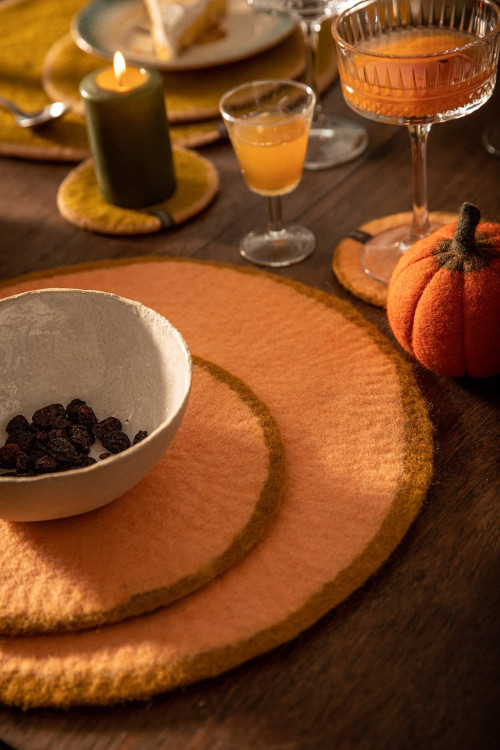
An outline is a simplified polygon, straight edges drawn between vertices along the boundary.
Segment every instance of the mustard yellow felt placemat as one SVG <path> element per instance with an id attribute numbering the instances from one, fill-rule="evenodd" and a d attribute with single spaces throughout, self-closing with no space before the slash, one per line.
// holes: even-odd
<path id="1" fill-rule="evenodd" d="M 387 286 L 368 275 L 364 270 L 361 264 L 361 257 L 365 240 L 371 236 L 389 229 L 406 224 L 411 224 L 412 218 L 412 212 L 404 212 L 372 220 L 359 227 L 349 236 L 342 239 L 333 252 L 332 261 L 332 268 L 339 282 L 352 294 L 364 301 L 379 307 L 385 307 L 387 295 Z M 431 223 L 444 224 L 454 221 L 457 217 L 457 213 L 439 212 L 431 212 L 430 217 Z"/>
<path id="2" fill-rule="evenodd" d="M 103 200 L 98 187 L 92 159 L 82 162 L 71 171 L 60 185 L 57 196 L 57 205 L 60 212 L 68 221 L 83 229 L 113 235 L 126 235 L 154 233 L 186 221 L 205 209 L 216 196 L 219 184 L 219 174 L 211 162 L 195 152 L 178 146 L 173 146 L 172 152 L 177 184 L 174 194 L 168 199 L 159 204 L 141 209 L 127 209 L 111 205 Z"/>
<path id="3" fill-rule="evenodd" d="M 248 554 L 208 585 L 166 608 L 121 623 L 75 633 L 4 638 L 0 642 L 0 700 L 22 706 L 66 706 L 74 704 L 107 704 L 122 700 L 141 698 L 222 672 L 297 635 L 352 592 L 379 568 L 398 544 L 422 505 L 432 474 L 432 431 L 425 405 L 409 365 L 389 341 L 348 304 L 316 290 L 252 269 L 181 259 L 153 257 L 68 268 L 22 278 L 2 285 L 0 295 L 53 286 L 101 289 L 139 300 L 163 314 L 183 333 L 191 350 L 241 377 L 272 412 L 285 446 L 285 490 L 278 512 L 267 533 Z"/>
<path id="4" fill-rule="evenodd" d="M 83 628 L 116 621 L 166 605 L 203 586 L 249 551 L 266 529 L 276 511 L 284 485 L 284 447 L 271 413 L 242 381 L 212 363 L 194 357 L 192 389 L 186 413 L 174 441 L 158 465 L 138 485 L 107 507 L 73 518 L 29 524 L 0 521 L 0 632 L 9 634 Z"/>
<path id="5" fill-rule="evenodd" d="M 85 124 L 78 92 L 79 81 L 87 72 L 110 63 L 79 50 L 69 35 L 70 20 L 84 2 L 79 0 L 4 0 L 0 5 L 0 27 L 2 31 L 2 43 L 0 47 L 0 94 L 16 101 L 27 109 L 37 109 L 52 99 L 64 99 L 72 102 L 75 110 L 60 120 L 36 130 L 22 129 L 15 125 L 11 114 L 0 108 L 0 155 L 60 161 L 80 161 L 89 155 Z M 297 31 L 276 47 L 245 61 L 207 70 L 166 74 L 166 100 L 171 126 L 171 141 L 180 145 L 195 147 L 218 140 L 224 132 L 220 125 L 217 106 L 221 94 L 231 86 L 254 77 L 299 77 L 304 67 L 304 57 L 300 37 Z M 323 89 L 335 79 L 337 70 L 334 50 L 329 27 L 322 29 L 318 70 L 320 84 Z"/>

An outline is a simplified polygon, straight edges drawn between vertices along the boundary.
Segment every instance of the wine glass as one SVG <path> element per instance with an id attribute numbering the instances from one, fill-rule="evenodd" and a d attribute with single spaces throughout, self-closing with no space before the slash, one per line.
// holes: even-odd
<path id="1" fill-rule="evenodd" d="M 219 107 L 243 175 L 248 187 L 254 192 L 267 197 L 269 214 L 268 226 L 252 231 L 240 241 L 240 252 L 248 260 L 259 265 L 277 267 L 287 266 L 301 261 L 313 252 L 315 245 L 314 235 L 306 228 L 295 225 L 284 226 L 282 221 L 281 196 L 294 190 L 301 179 L 308 138 L 315 102 L 315 94 L 309 86 L 293 81 L 275 79 L 250 82 L 237 86 L 224 94 L 220 101 Z"/>
<path id="2" fill-rule="evenodd" d="M 338 52 L 338 62 L 344 97 L 355 111 L 369 118 L 387 123 L 407 125 L 410 134 L 413 172 L 413 216 L 411 225 L 389 229 L 368 240 L 364 245 L 361 261 L 365 272 L 377 280 L 386 283 L 402 253 L 414 242 L 436 228 L 430 225 L 427 202 L 426 157 L 428 135 L 432 124 L 467 115 L 485 103 L 492 94 L 495 84 L 499 50 L 500 10 L 491 0 L 409 0 L 403 3 L 392 0 L 365 0 L 340 14 L 333 23 L 332 31 Z"/>
<path id="3" fill-rule="evenodd" d="M 319 34 L 322 22 L 353 2 L 353 0 L 246 0 L 257 11 L 289 15 L 296 19 L 302 32 L 305 50 L 305 81 L 316 94 L 316 104 L 311 126 L 304 168 L 311 170 L 318 170 L 342 164 L 359 156 L 368 146 L 368 136 L 365 128 L 350 118 L 337 115 L 324 113 L 319 102 L 320 94 L 316 78 L 316 69 L 318 56 Z"/>

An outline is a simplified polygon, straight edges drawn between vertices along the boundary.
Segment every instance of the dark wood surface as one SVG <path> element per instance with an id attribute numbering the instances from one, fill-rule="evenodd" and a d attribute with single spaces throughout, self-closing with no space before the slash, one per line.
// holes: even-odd
<path id="1" fill-rule="evenodd" d="M 500 418 L 499 378 L 477 380 L 441 378 L 414 366 L 418 382 L 429 405 L 436 443 L 434 478 L 424 506 L 405 538 L 380 571 L 350 598 L 293 641 L 216 678 L 140 703 L 102 709 L 40 710 L 26 712 L 0 706 L 0 740 L 19 750 L 370 750 L 489 750 L 500 746 L 499 708 Z M 246 189 L 228 142 L 202 149 L 220 171 L 221 185 L 215 204 L 191 222 L 162 234 L 139 238 L 110 238 L 82 231 L 63 220 L 56 207 L 57 188 L 72 166 L 0 158 L 0 279 L 66 264 L 150 254 L 176 255 L 244 264 L 237 251 L 238 238 L 264 218 L 265 201 Z M 285 219 L 306 223 L 317 236 L 317 251 L 307 261 L 278 273 L 347 299 L 391 338 L 383 311 L 355 299 L 342 289 L 331 272 L 332 250 L 345 233 L 366 221 L 411 208 L 410 142 L 405 128 L 365 122 L 371 133 L 371 147 L 361 158 L 340 168 L 305 174 L 299 188 L 284 200 Z M 482 126 L 500 114 L 499 94 L 480 111 L 464 119 L 433 127 L 429 143 L 429 202 L 432 209 L 455 211 L 464 199 L 477 204 L 487 218 L 500 221 L 500 160 L 488 155 L 481 145 Z M 347 112 L 337 85 L 324 97 L 327 110 Z"/>

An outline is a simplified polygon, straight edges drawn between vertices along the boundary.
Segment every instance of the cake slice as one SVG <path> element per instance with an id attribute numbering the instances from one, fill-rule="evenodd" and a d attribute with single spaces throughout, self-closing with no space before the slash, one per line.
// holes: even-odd
<path id="1" fill-rule="evenodd" d="M 226 0 L 144 0 L 151 23 L 151 31 L 154 49 L 157 57 L 162 60 L 172 59 L 185 49 L 200 39 L 207 32 L 217 26 L 220 20 L 226 11 Z"/>

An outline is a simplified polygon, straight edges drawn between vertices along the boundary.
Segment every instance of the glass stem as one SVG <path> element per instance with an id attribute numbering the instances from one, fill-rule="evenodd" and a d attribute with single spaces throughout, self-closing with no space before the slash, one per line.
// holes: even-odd
<path id="1" fill-rule="evenodd" d="M 268 228 L 269 234 L 273 235 L 280 234 L 284 228 L 282 218 L 282 205 L 280 196 L 268 196 Z"/>
<path id="2" fill-rule="evenodd" d="M 317 122 L 321 117 L 321 105 L 319 104 L 320 94 L 316 74 L 319 45 L 319 34 L 322 19 L 306 20 L 300 18 L 299 23 L 301 29 L 304 42 L 305 60 L 305 67 L 304 76 L 305 82 L 314 92 L 316 96 L 316 104 L 313 116 L 313 123 Z"/>
<path id="3" fill-rule="evenodd" d="M 408 125 L 410 135 L 412 160 L 413 178 L 413 214 L 411 230 L 411 241 L 412 243 L 430 233 L 430 225 L 427 200 L 427 142 L 429 133 L 431 126 L 431 122 L 426 124 Z"/>

